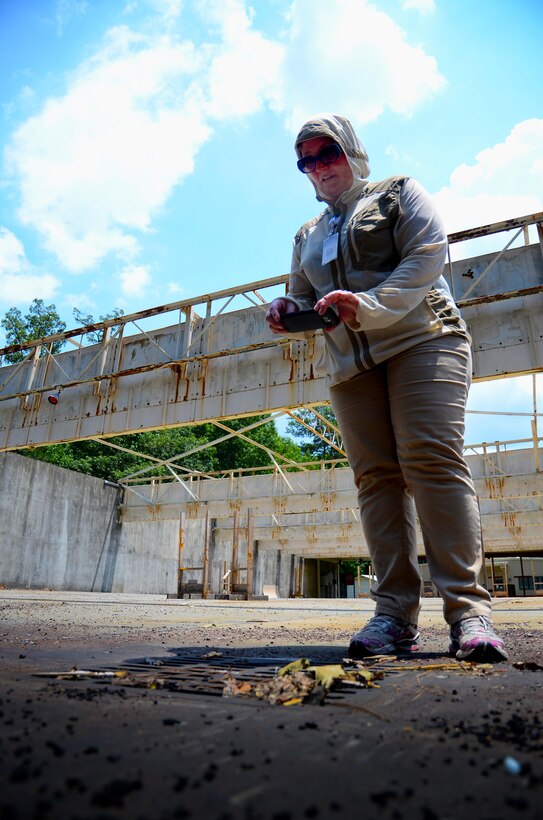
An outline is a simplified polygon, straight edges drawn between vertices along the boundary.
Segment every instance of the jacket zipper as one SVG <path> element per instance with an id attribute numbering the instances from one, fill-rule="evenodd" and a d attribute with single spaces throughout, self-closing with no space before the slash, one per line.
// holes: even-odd
<path id="1" fill-rule="evenodd" d="M 349 247 L 356 259 L 357 263 L 360 263 L 360 255 L 356 246 L 354 239 L 354 224 L 351 223 L 348 229 L 348 241 Z"/>
<path id="2" fill-rule="evenodd" d="M 357 369 L 361 371 L 369 369 L 375 365 L 369 352 L 369 347 L 366 335 L 363 331 L 355 332 L 345 324 L 344 326 L 352 346 Z M 343 220 L 338 227 L 338 251 L 337 260 L 331 262 L 332 279 L 336 288 L 346 290 L 350 290 L 345 271 L 345 267 L 341 247 L 341 229 L 343 224 Z"/>

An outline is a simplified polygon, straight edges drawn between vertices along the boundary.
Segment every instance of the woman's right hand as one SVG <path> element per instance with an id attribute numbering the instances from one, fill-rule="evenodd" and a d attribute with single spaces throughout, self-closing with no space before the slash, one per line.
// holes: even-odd
<path id="1" fill-rule="evenodd" d="M 354 293 L 350 291 L 336 290 L 327 294 L 315 303 L 315 309 L 320 315 L 324 314 L 329 307 L 334 306 L 339 316 L 339 320 L 348 324 L 356 322 L 357 318 L 357 312 L 361 302 L 360 298 Z M 327 330 L 333 330 L 333 328 L 327 328 Z"/>
<path id="2" fill-rule="evenodd" d="M 274 333 L 283 335 L 287 331 L 283 324 L 282 319 L 282 315 L 296 312 L 299 309 L 295 303 L 285 298 L 275 298 L 270 304 L 266 313 L 266 319 L 271 330 Z"/>

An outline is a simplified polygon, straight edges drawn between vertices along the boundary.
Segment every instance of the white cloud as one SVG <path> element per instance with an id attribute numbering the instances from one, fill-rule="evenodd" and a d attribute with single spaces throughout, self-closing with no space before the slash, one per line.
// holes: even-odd
<path id="1" fill-rule="evenodd" d="M 244 116 L 259 111 L 267 102 L 274 101 L 278 94 L 278 76 L 284 56 L 284 47 L 279 43 L 268 39 L 251 27 L 251 15 L 241 0 L 207 0 L 200 7 L 207 23 L 216 26 L 220 32 L 221 42 L 210 60 L 208 78 L 206 83 L 209 96 L 207 111 L 211 117 L 222 119 Z"/>
<path id="2" fill-rule="evenodd" d="M 473 164 L 462 164 L 452 172 L 449 185 L 443 188 L 435 194 L 434 199 L 444 219 L 447 231 L 452 232 L 543 211 L 543 119 L 530 119 L 516 125 L 504 141 L 482 151 L 477 155 Z M 455 256 L 464 255 L 465 248 L 454 246 Z M 470 256 L 474 243 L 469 243 Z M 500 239 L 498 243 L 506 244 Z"/>
<path id="3" fill-rule="evenodd" d="M 123 294 L 128 297 L 141 297 L 144 293 L 147 286 L 151 280 L 149 268 L 143 265 L 132 265 L 124 268 L 119 275 Z"/>
<path id="4" fill-rule="evenodd" d="M 533 408 L 533 381 L 532 374 L 514 377 L 509 377 L 474 383 L 471 387 L 469 405 L 469 410 L 488 411 L 498 408 L 502 412 L 530 412 Z M 535 374 L 539 400 L 543 397 L 543 382 L 540 378 L 541 374 Z M 530 425 L 531 420 L 528 416 L 526 424 Z"/>
<path id="5" fill-rule="evenodd" d="M 167 287 L 168 293 L 172 295 L 179 295 L 185 291 L 184 287 L 180 285 L 176 282 L 168 282 Z"/>
<path id="6" fill-rule="evenodd" d="M 7 102 L 1 104 L 2 112 L 5 120 L 8 121 L 13 118 L 15 114 L 22 112 L 20 111 L 28 112 L 29 105 L 33 103 L 35 93 L 31 86 L 25 84 L 21 89 L 17 97 Z"/>
<path id="7" fill-rule="evenodd" d="M 56 255 L 63 266 L 72 271 L 82 271 L 95 265 L 106 255 L 113 252 L 126 259 L 134 258 L 139 248 L 133 231 L 145 231 L 177 183 L 193 170 L 195 154 L 211 132 L 203 121 L 198 90 L 191 85 L 191 77 L 200 65 L 200 59 L 192 43 L 176 43 L 166 36 L 149 41 L 123 26 L 110 31 L 101 51 L 79 67 L 63 97 L 49 100 L 39 114 L 26 121 L 14 134 L 6 155 L 12 171 L 20 184 L 21 202 L 18 214 L 22 222 L 41 233 L 47 249 Z"/>
<path id="8" fill-rule="evenodd" d="M 87 291 L 79 293 L 67 293 L 63 295 L 63 302 L 71 308 L 77 308 L 83 312 L 93 313 L 97 307 L 96 303 L 89 294 L 89 290 L 96 292 L 96 284 L 92 283 Z"/>
<path id="9" fill-rule="evenodd" d="M 56 292 L 60 284 L 58 279 L 53 275 L 39 272 L 27 259 L 23 244 L 13 233 L 4 227 L 0 227 L 0 301 L 9 306 L 31 302 L 35 298 L 48 299 Z"/>
<path id="10" fill-rule="evenodd" d="M 67 271 L 82 272 L 97 266 L 110 254 L 125 264 L 137 264 L 141 235 L 149 230 L 174 189 L 192 172 L 199 150 L 212 134 L 212 124 L 248 116 L 269 105 L 295 130 L 309 115 L 326 108 L 349 114 L 357 125 L 372 121 L 387 109 L 407 116 L 445 85 L 433 57 L 408 43 L 405 34 L 392 19 L 365 0 L 329 0 L 321 5 L 308 0 L 293 0 L 281 40 L 267 39 L 254 25 L 254 14 L 243 0 L 200 0 L 196 7 L 205 24 L 206 42 L 181 41 L 173 27 L 182 12 L 182 0 L 147 0 L 157 17 L 146 36 L 122 25 L 108 31 L 99 49 L 70 75 L 64 95 L 47 100 L 39 112 L 24 122 L 13 134 L 5 154 L 11 177 L 20 190 L 18 216 L 23 224 L 38 231 L 45 247 Z M 84 12 L 84 2 L 64 0 L 56 7 L 66 15 Z M 125 12 L 134 11 L 135 3 L 128 3 Z"/>
<path id="11" fill-rule="evenodd" d="M 346 114 L 359 126 L 377 119 L 386 109 L 408 117 L 423 103 L 443 89 L 446 81 L 439 71 L 435 59 L 423 50 L 408 43 L 404 31 L 386 14 L 366 0 L 330 0 L 323 5 L 312 0 L 293 0 L 289 20 L 290 24 L 283 76 L 283 99 L 278 106 L 285 114 L 289 125 L 294 131 L 310 116 L 319 111 L 328 110 Z"/>
<path id="12" fill-rule="evenodd" d="M 64 33 L 64 29 L 75 15 L 85 14 L 88 7 L 86 0 L 57 0 L 55 11 L 57 30 L 58 35 L 60 36 Z"/>
<path id="13" fill-rule="evenodd" d="M 403 0 L 402 7 L 407 10 L 413 10 L 418 12 L 423 15 L 435 13 L 435 4 L 434 0 Z"/>
<path id="14" fill-rule="evenodd" d="M 0 227 L 0 271 L 2 274 L 19 272 L 25 263 L 25 255 L 24 248 L 21 242 L 12 232 L 5 228 Z"/>
<path id="15" fill-rule="evenodd" d="M 471 388 L 467 406 L 468 412 L 466 420 L 466 444 L 476 444 L 484 441 L 492 443 L 497 440 L 529 439 L 532 435 L 531 422 L 534 417 L 527 414 L 533 413 L 533 394 L 534 382 L 531 374 L 474 383 Z M 541 407 L 543 398 L 543 381 L 540 374 L 536 374 L 537 407 Z M 493 415 L 496 410 L 511 415 Z"/>
<path id="16" fill-rule="evenodd" d="M 255 29 L 252 10 L 241 0 L 200 0 L 199 9 L 207 25 L 215 28 L 220 34 L 220 45 L 209 49 L 209 72 L 205 85 L 209 95 L 208 112 L 211 117 L 225 119 L 255 113 L 267 104 L 284 117 L 290 129 L 297 130 L 302 122 L 317 111 L 330 110 L 346 113 L 359 125 L 375 120 L 387 109 L 405 116 L 411 115 L 418 106 L 445 87 L 445 79 L 439 72 L 434 58 L 408 43 L 405 34 L 392 18 L 366 0 L 330 0 L 322 4 L 309 0 L 293 0 L 287 15 L 285 29 L 281 39 L 274 42 Z"/>
<path id="17" fill-rule="evenodd" d="M 398 149 L 394 144 L 388 144 L 384 151 L 385 155 L 391 157 L 397 164 L 413 168 L 421 165 L 420 159 L 407 152 L 402 149 Z"/>
<path id="18" fill-rule="evenodd" d="M 151 4 L 163 18 L 167 22 L 173 22 L 180 16 L 182 8 L 182 0 L 151 0 Z"/>

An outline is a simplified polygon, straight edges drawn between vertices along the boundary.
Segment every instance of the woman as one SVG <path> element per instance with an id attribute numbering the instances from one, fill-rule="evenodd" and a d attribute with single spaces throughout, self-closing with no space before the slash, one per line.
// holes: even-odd
<path id="1" fill-rule="evenodd" d="M 266 317 L 273 333 L 285 334 L 283 315 L 312 307 L 321 315 L 332 306 L 341 322 L 325 333 L 325 353 L 321 368 L 327 375 L 330 397 L 357 486 L 362 522 L 377 580 L 371 593 L 376 602 L 375 616 L 352 638 L 348 652 L 353 658 L 417 649 L 421 586 L 416 547 L 415 502 L 432 578 L 443 599 L 444 616 L 451 629 L 449 652 L 464 661 L 501 661 L 508 658 L 503 643 L 492 628 L 490 595 L 477 581 L 482 561 L 481 527 L 477 499 L 463 452 L 465 406 L 471 377 L 471 350 L 466 327 L 442 276 L 447 246 L 445 230 L 427 194 L 414 180 L 400 175 L 381 182 L 369 182 L 368 156 L 348 120 L 336 114 L 319 115 L 304 125 L 295 139 L 299 170 L 307 174 L 326 210 L 300 228 L 295 238 L 288 295 L 270 303 Z"/>

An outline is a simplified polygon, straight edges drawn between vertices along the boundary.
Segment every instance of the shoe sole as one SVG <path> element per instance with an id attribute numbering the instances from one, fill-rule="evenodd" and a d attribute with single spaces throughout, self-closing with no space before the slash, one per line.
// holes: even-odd
<path id="1" fill-rule="evenodd" d="M 418 635 L 413 639 L 408 641 L 404 641 L 397 644 L 388 644 L 379 648 L 371 649 L 357 642 L 351 643 L 348 649 L 347 656 L 350 658 L 356 659 L 381 655 L 409 654 L 420 650 L 417 643 Z"/>
<path id="2" fill-rule="evenodd" d="M 501 650 L 491 644 L 483 643 L 478 646 L 470 650 L 463 652 L 459 648 L 455 648 L 452 644 L 449 650 L 449 654 L 453 656 L 458 660 L 480 663 L 490 663 L 503 662 L 508 660 L 508 656 L 505 650 Z"/>

